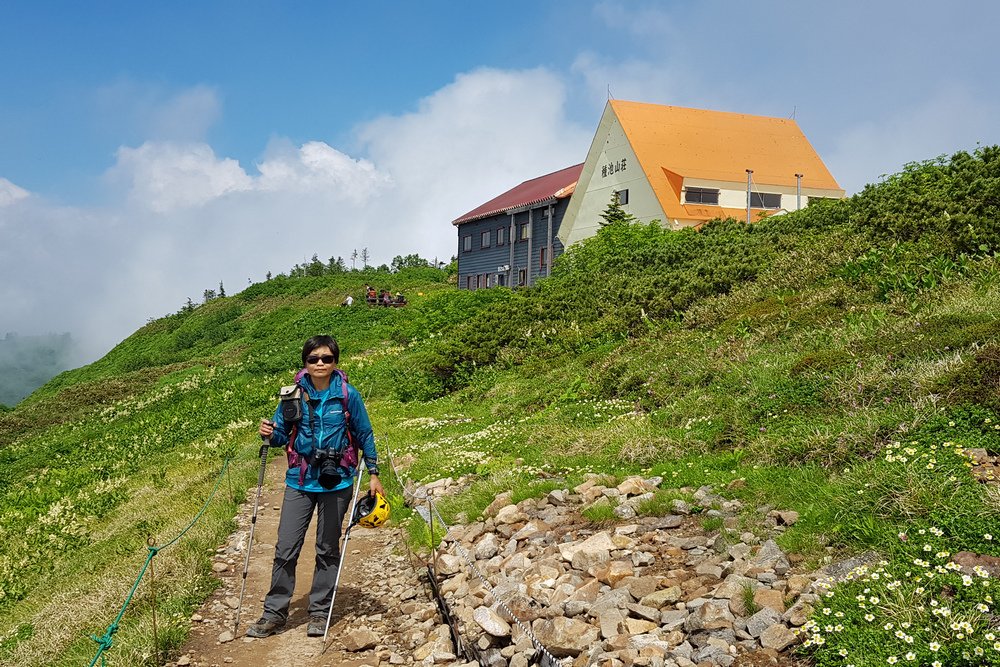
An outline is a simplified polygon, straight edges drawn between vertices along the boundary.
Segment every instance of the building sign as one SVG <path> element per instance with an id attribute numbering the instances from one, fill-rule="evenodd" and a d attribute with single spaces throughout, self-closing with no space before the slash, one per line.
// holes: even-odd
<path id="1" fill-rule="evenodd" d="M 602 177 L 606 177 L 626 170 L 627 165 L 626 158 L 621 158 L 615 162 L 602 165 Z"/>

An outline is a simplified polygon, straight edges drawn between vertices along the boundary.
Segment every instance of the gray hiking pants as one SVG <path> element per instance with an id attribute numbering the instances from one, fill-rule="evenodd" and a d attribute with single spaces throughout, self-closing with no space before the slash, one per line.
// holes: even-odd
<path id="1" fill-rule="evenodd" d="M 288 609 L 295 585 L 295 569 L 314 509 L 317 513 L 316 550 L 315 568 L 309 598 L 308 615 L 324 615 L 328 613 L 340 559 L 339 543 L 343 521 L 349 507 L 353 491 L 352 487 L 334 491 L 318 493 L 301 491 L 286 486 L 279 521 L 278 534 L 272 573 L 271 587 L 264 601 L 264 617 L 286 621 L 288 614 Z"/>

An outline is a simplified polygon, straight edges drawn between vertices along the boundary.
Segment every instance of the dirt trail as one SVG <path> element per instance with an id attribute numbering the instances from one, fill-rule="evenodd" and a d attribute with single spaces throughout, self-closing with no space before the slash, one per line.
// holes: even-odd
<path id="1" fill-rule="evenodd" d="M 238 521 L 241 527 L 217 557 L 217 563 L 227 564 L 227 569 L 219 574 L 222 585 L 193 617 L 191 637 L 182 649 L 180 658 L 168 665 L 207 667 L 237 666 L 270 667 L 376 666 L 395 655 L 410 653 L 404 640 L 388 635 L 379 637 L 380 651 L 373 648 L 352 652 L 346 651 L 341 641 L 344 632 L 355 627 L 360 616 L 369 627 L 373 620 L 391 633 L 392 609 L 401 598 L 428 600 L 426 590 L 405 556 L 401 555 L 402 535 L 391 523 L 377 531 L 357 527 L 352 531 L 340 586 L 336 597 L 327 649 L 324 653 L 322 638 L 306 637 L 308 595 L 314 561 L 314 520 L 298 563 L 295 595 L 291 602 L 289 620 L 283 632 L 262 640 L 244 637 L 247 626 L 259 618 L 269 583 L 286 468 L 285 461 L 279 457 L 269 462 L 259 510 L 238 636 L 230 641 L 226 633 L 231 632 L 241 584 L 245 543 L 252 512 L 252 500 L 242 508 Z"/>

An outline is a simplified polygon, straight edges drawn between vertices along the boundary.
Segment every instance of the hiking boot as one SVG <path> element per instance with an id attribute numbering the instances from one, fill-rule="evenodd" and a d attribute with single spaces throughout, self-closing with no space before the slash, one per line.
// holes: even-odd
<path id="1" fill-rule="evenodd" d="M 307 628 L 307 637 L 321 637 L 325 634 L 327 618 L 325 615 L 313 615 L 309 617 Z"/>
<path id="2" fill-rule="evenodd" d="M 257 638 L 264 638 L 279 632 L 284 628 L 285 623 L 283 620 L 270 618 L 266 617 L 262 617 L 255 623 L 247 628 L 245 636 Z"/>

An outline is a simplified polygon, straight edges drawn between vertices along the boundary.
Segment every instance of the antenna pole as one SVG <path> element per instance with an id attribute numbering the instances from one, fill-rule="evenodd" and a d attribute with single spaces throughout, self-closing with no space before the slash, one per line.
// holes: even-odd
<path id="1" fill-rule="evenodd" d="M 796 173 L 795 175 L 797 182 L 797 189 L 796 193 L 797 201 L 797 210 L 801 210 L 801 181 L 804 175 L 800 173 Z"/>
<path id="2" fill-rule="evenodd" d="M 746 220 L 747 224 L 751 224 L 751 182 L 753 170 L 751 169 L 746 169 L 747 177 L 747 182 L 746 215 Z"/>

